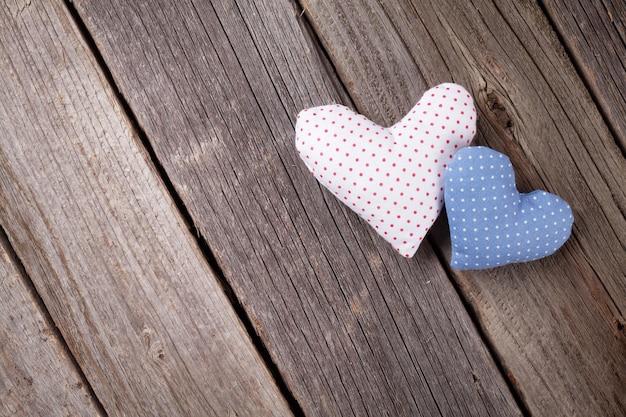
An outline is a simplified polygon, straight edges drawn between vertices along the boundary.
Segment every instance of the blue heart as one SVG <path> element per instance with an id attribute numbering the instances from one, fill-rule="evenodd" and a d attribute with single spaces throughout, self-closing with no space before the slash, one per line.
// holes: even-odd
<path id="1" fill-rule="evenodd" d="M 570 206 L 558 196 L 542 191 L 536 191 L 526 194 L 519 193 L 515 185 L 514 172 L 509 158 L 505 155 L 486 147 L 468 147 L 458 151 L 446 170 L 445 185 L 445 203 L 450 227 L 452 248 L 451 265 L 457 269 L 485 269 L 512 263 L 540 259 L 553 253 L 562 246 L 570 236 L 573 218 Z"/>

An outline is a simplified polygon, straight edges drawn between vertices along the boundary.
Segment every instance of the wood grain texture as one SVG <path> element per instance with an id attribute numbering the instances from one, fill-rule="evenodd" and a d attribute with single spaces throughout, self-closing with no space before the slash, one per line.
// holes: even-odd
<path id="1" fill-rule="evenodd" d="M 413 261 L 402 259 L 363 222 L 318 185 L 297 156 L 294 145 L 294 119 L 301 108 L 336 101 L 349 102 L 318 53 L 298 10 L 289 1 L 160 1 L 140 2 L 80 0 L 75 3 L 123 94 L 128 101 L 198 229 L 205 238 L 284 377 L 307 415 L 375 416 L 516 415 L 521 414 L 430 245 L 426 243 Z"/>
<path id="2" fill-rule="evenodd" d="M 410 80 L 424 79 L 428 85 L 453 80 L 469 87 L 478 103 L 480 131 L 476 143 L 490 146 L 511 156 L 522 192 L 540 188 L 559 194 L 572 204 L 575 217 L 573 236 L 558 254 L 541 261 L 480 272 L 455 273 L 455 278 L 528 410 L 534 415 L 623 415 L 626 411 L 626 343 L 624 321 L 626 294 L 626 186 L 626 166 L 621 152 L 537 3 L 531 2 L 471 2 L 335 1 L 306 0 L 306 11 L 361 111 L 387 121 L 397 116 L 416 95 Z M 439 247 L 449 256 L 449 238 L 444 226 L 434 234 Z M 375 75 L 367 84 L 359 82 L 360 73 Z M 399 61 L 393 68 L 379 63 Z M 390 103 L 390 108 L 380 108 L 383 102 Z"/>
<path id="3" fill-rule="evenodd" d="M 55 322 L 108 414 L 169 416 L 290 415 L 290 411 L 200 251 L 131 128 L 100 69 L 61 1 L 32 2 L 17 10 L 6 5 L 0 7 L 0 57 L 0 125 L 0 221 Z"/>
<path id="4" fill-rule="evenodd" d="M 572 57 L 594 97 L 597 101 L 605 118 L 615 135 L 616 140 L 624 153 L 626 152 L 626 3 L 618 0 L 569 1 L 557 0 L 542 0 L 541 3 L 555 26 L 569 53 Z"/>
<path id="5" fill-rule="evenodd" d="M 102 416 L 96 400 L 90 394 L 87 383 L 73 362 L 57 332 L 29 285 L 28 280 L 15 257 L 3 231 L 0 231 L 0 276 L 2 280 L 0 287 L 0 364 L 0 417 L 33 415 L 46 416 Z"/>

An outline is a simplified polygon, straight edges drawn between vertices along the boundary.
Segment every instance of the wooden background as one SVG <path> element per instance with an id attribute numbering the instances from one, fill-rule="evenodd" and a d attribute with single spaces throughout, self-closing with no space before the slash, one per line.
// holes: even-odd
<path id="1" fill-rule="evenodd" d="M 401 416 L 619 416 L 626 414 L 626 5 L 617 1 L 545 1 L 289 0 L 135 0 L 8 0 L 0 6 L 0 236 L 0 415 Z M 297 155 L 293 142 L 295 115 L 304 108 L 338 101 L 387 126 L 402 117 L 428 87 L 448 80 L 467 86 L 477 103 L 479 133 L 473 143 L 489 146 L 511 157 L 520 190 L 546 189 L 569 201 L 576 217 L 572 237 L 560 251 L 544 260 L 483 271 L 457 271 L 449 267 L 450 242 L 443 215 L 413 258 L 404 260 L 370 228 L 315 181 Z"/>

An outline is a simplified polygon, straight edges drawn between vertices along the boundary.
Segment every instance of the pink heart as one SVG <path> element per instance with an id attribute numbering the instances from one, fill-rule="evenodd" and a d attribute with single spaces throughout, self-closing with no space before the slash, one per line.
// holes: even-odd
<path id="1" fill-rule="evenodd" d="M 389 128 L 382 127 L 344 106 L 335 104 L 306 109 L 298 114 L 296 126 L 296 146 L 300 156 L 318 181 L 375 228 L 377 232 L 405 257 L 412 257 L 442 209 L 445 170 L 456 151 L 470 144 L 476 130 L 476 113 L 471 95 L 461 86 L 449 83 L 439 85 L 427 91 L 412 110 L 399 122 Z"/>

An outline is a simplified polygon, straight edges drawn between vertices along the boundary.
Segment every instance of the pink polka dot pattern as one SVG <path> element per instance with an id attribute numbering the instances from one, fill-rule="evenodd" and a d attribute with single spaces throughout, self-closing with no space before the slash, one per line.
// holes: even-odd
<path id="1" fill-rule="evenodd" d="M 449 83 L 439 85 L 427 91 L 412 110 L 399 122 L 388 128 L 382 127 L 342 105 L 329 105 L 306 109 L 298 114 L 296 126 L 296 146 L 300 156 L 314 176 L 338 198 L 364 219 L 403 256 L 412 257 L 442 209 L 445 169 L 458 150 L 469 145 L 476 131 L 476 113 L 471 95 L 461 86 Z"/>

